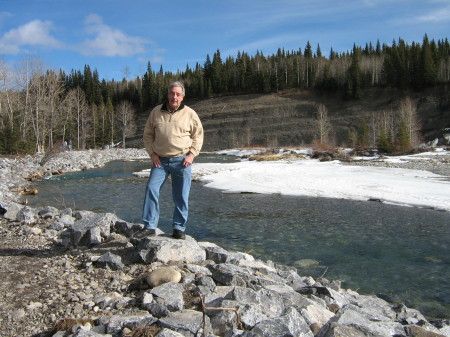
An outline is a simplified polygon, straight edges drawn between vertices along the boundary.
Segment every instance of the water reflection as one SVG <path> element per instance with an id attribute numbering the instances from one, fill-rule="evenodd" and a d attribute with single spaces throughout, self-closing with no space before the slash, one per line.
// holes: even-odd
<path id="1" fill-rule="evenodd" d="M 199 183 L 194 183 L 191 191 L 188 233 L 198 240 L 214 242 L 228 249 L 248 252 L 258 258 L 299 267 L 299 274 L 317 277 L 325 273 L 326 278 L 343 280 L 343 286 L 357 290 L 361 293 L 380 293 L 419 309 L 430 317 L 450 317 L 450 256 L 449 252 L 450 232 L 450 213 L 431 210 L 387 205 L 375 202 L 365 202 L 320 198 L 293 197 L 278 195 L 240 194 L 227 194 L 213 189 L 205 188 Z M 33 205 L 50 205 L 103 212 L 114 212 L 122 219 L 139 223 L 146 179 L 134 177 L 131 173 L 146 168 L 149 164 L 136 162 L 114 162 L 103 168 L 67 174 L 48 181 L 39 182 L 40 195 L 29 202 Z M 170 219 L 172 208 L 170 187 L 167 183 L 161 194 L 161 230 L 171 232 Z M 228 156 L 204 157 L 199 160 L 234 160 Z"/>

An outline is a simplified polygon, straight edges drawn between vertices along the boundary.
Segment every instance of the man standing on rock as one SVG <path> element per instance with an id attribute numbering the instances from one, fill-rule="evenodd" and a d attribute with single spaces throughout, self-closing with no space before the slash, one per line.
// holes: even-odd
<path id="1" fill-rule="evenodd" d="M 188 201 L 191 185 L 191 166 L 195 158 L 200 152 L 203 142 L 204 133 L 202 124 L 196 112 L 182 103 L 185 95 L 184 85 L 177 81 L 169 84 L 167 100 L 164 104 L 158 105 L 151 111 L 144 130 L 144 145 L 151 158 L 152 166 L 146 189 L 143 208 L 143 214 L 144 230 L 135 235 L 136 239 L 155 235 L 159 217 L 159 196 L 161 188 L 170 174 L 172 182 L 172 195 L 175 206 L 173 214 L 173 230 L 172 237 L 179 239 L 185 239 L 185 231 L 188 214 Z"/>

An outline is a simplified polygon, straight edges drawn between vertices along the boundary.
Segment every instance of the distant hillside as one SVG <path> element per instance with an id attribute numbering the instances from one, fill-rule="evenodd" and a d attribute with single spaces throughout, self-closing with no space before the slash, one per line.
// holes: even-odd
<path id="1" fill-rule="evenodd" d="M 433 140 L 444 127 L 450 127 L 450 105 L 448 88 L 442 88 L 427 92 L 400 94 L 397 90 L 376 88 L 365 91 L 362 99 L 349 101 L 342 99 L 342 95 L 321 94 L 313 91 L 302 91 L 290 90 L 275 94 L 259 95 L 255 94 L 249 95 L 216 97 L 200 101 L 190 101 L 188 94 L 184 102 L 198 112 L 205 129 L 205 139 L 204 150 L 209 151 L 235 147 L 254 146 L 289 146 L 308 145 L 314 143 L 316 129 L 314 113 L 317 109 L 317 104 L 323 104 L 327 107 L 329 117 L 332 123 L 332 137 L 335 145 L 345 145 L 349 129 L 358 131 L 364 119 L 368 124 L 372 115 L 387 111 L 398 111 L 400 100 L 407 96 L 414 100 L 420 119 L 424 141 Z M 147 114 L 139 117 L 137 136 L 127 142 L 127 146 L 136 147 L 143 147 L 142 134 Z"/>

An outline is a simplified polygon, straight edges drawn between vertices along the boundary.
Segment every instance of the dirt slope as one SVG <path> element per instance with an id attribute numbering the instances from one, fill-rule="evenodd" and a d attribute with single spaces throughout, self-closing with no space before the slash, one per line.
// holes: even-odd
<path id="1" fill-rule="evenodd" d="M 274 94 L 262 95 L 258 94 L 216 97 L 199 101 L 190 101 L 187 93 L 185 103 L 196 110 L 201 118 L 205 129 L 205 139 L 204 150 L 207 151 L 234 147 L 253 146 L 297 146 L 303 144 L 310 144 L 316 139 L 314 113 L 317 108 L 317 104 L 325 104 L 333 126 L 332 137 L 335 145 L 344 145 L 349 130 L 359 130 L 363 120 L 369 121 L 371 116 L 386 111 L 397 111 L 401 99 L 407 96 L 413 99 L 416 104 L 422 127 L 422 133 L 425 141 L 433 139 L 443 127 L 450 127 L 450 114 L 449 89 L 444 87 L 418 93 L 411 92 L 401 94 L 397 90 L 377 88 L 365 91 L 361 100 L 343 100 L 341 94 L 323 94 L 311 91 L 300 91 L 292 90 Z M 127 142 L 127 146 L 142 147 L 142 132 L 148 112 L 139 117 L 137 133 L 135 137 Z"/>

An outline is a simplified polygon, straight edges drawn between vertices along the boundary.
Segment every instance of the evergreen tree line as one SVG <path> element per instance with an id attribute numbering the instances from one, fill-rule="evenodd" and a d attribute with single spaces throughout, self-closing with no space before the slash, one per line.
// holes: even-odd
<path id="1" fill-rule="evenodd" d="M 147 113 L 153 106 L 162 102 L 165 98 L 168 84 L 174 80 L 183 80 L 189 99 L 203 99 L 218 95 L 232 95 L 246 93 L 272 93 L 287 89 L 320 90 L 324 92 L 342 92 L 345 99 L 359 99 L 363 94 L 365 89 L 379 86 L 418 90 L 450 83 L 450 46 L 448 40 L 430 41 L 425 34 L 422 44 L 416 43 L 409 45 L 400 39 L 389 46 L 379 42 L 374 46 L 370 43 L 363 48 L 354 45 L 352 51 L 338 54 L 331 49 L 329 57 L 323 56 L 319 44 L 314 53 L 309 41 L 304 50 L 288 51 L 279 48 L 276 54 L 265 56 L 259 51 L 253 57 L 244 52 L 238 52 L 236 57 L 228 56 L 224 62 L 218 49 L 211 58 L 208 54 L 203 65 L 197 63 L 193 69 L 186 65 L 185 71 L 165 72 L 162 67 L 156 73 L 148 62 L 146 73 L 131 80 L 125 77 L 120 81 L 100 80 L 98 72 L 85 65 L 83 72 L 74 70 L 69 75 L 62 71 L 45 70 L 40 60 L 27 60 L 14 71 L 9 70 L 4 63 L 0 62 L 0 153 L 32 152 L 43 148 L 50 149 L 63 146 L 64 142 L 71 140 L 75 149 L 95 148 L 107 144 L 116 144 L 120 142 L 124 147 L 126 138 L 134 134 L 137 114 Z"/>

